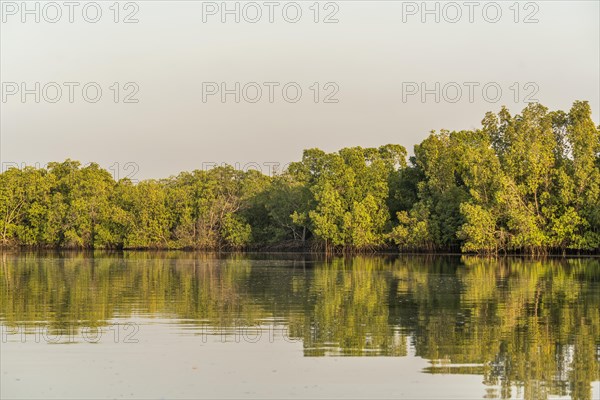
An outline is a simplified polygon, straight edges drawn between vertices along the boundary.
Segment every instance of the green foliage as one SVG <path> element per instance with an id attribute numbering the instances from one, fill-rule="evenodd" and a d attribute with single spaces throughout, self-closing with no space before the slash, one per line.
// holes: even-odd
<path id="1" fill-rule="evenodd" d="M 394 243 L 404 250 L 434 250 L 434 246 L 430 231 L 429 221 L 430 221 L 428 209 L 422 204 L 416 204 L 414 208 L 409 212 L 401 211 L 397 213 L 398 225 L 393 228 L 390 237 Z"/>
<path id="2" fill-rule="evenodd" d="M 127 178 L 116 183 L 109 173 L 95 164 L 84 166 L 74 160 L 49 164 L 46 169 L 10 169 L 0 174 L 0 244 L 68 248 L 148 248 L 239 249 L 251 246 L 285 246 L 322 249 L 326 251 L 369 251 L 394 244 L 403 250 L 433 251 L 443 250 L 485 253 L 514 252 L 540 253 L 574 251 L 597 251 L 600 247 L 600 131 L 593 121 L 589 104 L 578 100 L 568 112 L 550 110 L 538 104 L 530 104 L 519 114 L 512 116 L 505 107 L 497 114 L 487 113 L 479 130 L 434 132 L 415 148 L 407 166 L 407 152 L 402 146 L 389 144 L 378 148 L 349 147 L 330 154 L 316 148 L 305 150 L 301 159 L 279 175 L 270 178 L 256 171 L 241 172 L 228 165 L 205 171 L 196 170 L 158 181 L 148 180 L 133 185 Z"/>
<path id="3" fill-rule="evenodd" d="M 251 226 L 239 217 L 232 214 L 227 214 L 223 221 L 221 229 L 221 234 L 226 244 L 233 248 L 240 248 L 249 243 L 251 238 Z"/>
<path id="4" fill-rule="evenodd" d="M 309 228 L 314 236 L 325 244 L 325 250 L 342 249 L 365 250 L 383 244 L 386 236 L 386 231 L 390 226 L 390 214 L 388 206 L 390 191 L 388 184 L 398 175 L 400 169 L 406 166 L 406 149 L 397 145 L 388 145 L 378 148 L 345 148 L 336 153 L 327 154 L 320 150 L 314 149 L 305 151 L 301 162 L 292 164 L 289 171 L 296 181 L 302 182 L 310 191 L 313 200 L 308 203 L 308 211 L 295 212 L 292 217 L 299 223 L 309 223 Z"/>
<path id="5" fill-rule="evenodd" d="M 46 222 L 51 209 L 50 196 L 50 189 L 53 184 L 54 177 L 48 175 L 46 171 L 28 167 L 22 170 L 13 168 L 8 170 L 0 175 L 0 225 L 1 243 L 5 245 L 17 243 L 32 245 L 44 240 L 44 235 L 46 228 Z"/>
<path id="6" fill-rule="evenodd" d="M 258 194 L 249 200 L 248 209 L 243 213 L 252 227 L 252 237 L 257 243 L 274 244 L 288 241 L 305 243 L 309 234 L 309 222 L 308 215 L 312 200 L 312 195 L 306 186 L 299 182 L 288 172 L 271 179 Z"/>
<path id="7" fill-rule="evenodd" d="M 461 203 L 460 209 L 461 213 L 465 216 L 466 222 L 458 233 L 459 237 L 466 239 L 462 247 L 464 251 L 469 251 L 493 253 L 497 252 L 498 248 L 497 234 L 496 230 L 497 222 L 491 210 L 486 209 L 477 204 L 473 204 L 469 202 Z"/>

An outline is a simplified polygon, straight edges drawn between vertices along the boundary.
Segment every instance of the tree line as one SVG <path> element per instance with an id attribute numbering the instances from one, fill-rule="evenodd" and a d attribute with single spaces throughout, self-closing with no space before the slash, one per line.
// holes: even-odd
<path id="1" fill-rule="evenodd" d="M 489 253 L 597 252 L 600 247 L 600 127 L 595 126 L 588 102 L 576 101 L 568 112 L 551 111 L 539 104 L 531 104 L 513 117 L 505 107 L 497 114 L 487 112 L 480 128 L 475 130 L 433 132 L 422 142 L 414 147 L 414 155 L 408 157 L 404 146 L 390 144 L 375 148 L 352 147 L 329 153 L 316 149 L 305 150 L 301 159 L 276 176 L 267 176 L 255 170 L 239 171 L 230 166 L 181 173 L 166 179 L 142 181 L 134 185 L 128 178 L 115 181 L 110 173 L 94 164 L 83 167 L 78 161 L 50 162 L 46 168 L 12 168 L 0 174 L 0 241 L 2 245 L 62 248 L 145 249 L 310 249 L 318 251 L 371 251 L 394 248 L 404 251 L 455 251 Z"/>

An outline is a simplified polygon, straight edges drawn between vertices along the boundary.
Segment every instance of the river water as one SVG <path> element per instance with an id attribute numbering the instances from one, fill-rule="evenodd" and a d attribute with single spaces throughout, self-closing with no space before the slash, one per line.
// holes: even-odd
<path id="1" fill-rule="evenodd" d="M 184 252 L 70 253 L 8 253 L 1 254 L 0 285 L 0 398 L 14 398 L 134 398 L 408 398 L 441 399 L 520 398 L 533 399 L 556 398 L 600 399 L 600 259 L 588 258 L 531 260 L 519 258 L 485 259 L 472 257 L 406 256 L 331 258 L 292 254 L 211 254 Z"/>

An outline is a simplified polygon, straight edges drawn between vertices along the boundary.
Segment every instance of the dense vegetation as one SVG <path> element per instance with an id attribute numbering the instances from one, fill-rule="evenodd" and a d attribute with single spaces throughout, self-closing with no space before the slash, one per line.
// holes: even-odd
<path id="1" fill-rule="evenodd" d="M 487 253 L 510 252 L 542 253 L 572 251 L 597 251 L 600 246 L 600 131 L 591 118 L 591 109 L 587 102 L 575 102 L 569 112 L 551 111 L 539 104 L 530 104 L 519 115 L 511 116 L 505 107 L 497 114 L 487 113 L 479 130 L 433 133 L 414 149 L 414 155 L 407 160 L 407 152 L 401 145 L 386 145 L 379 148 L 346 148 L 332 154 L 316 149 L 305 150 L 301 161 L 293 163 L 281 174 L 270 178 L 256 171 L 241 172 L 231 167 L 219 167 L 206 171 L 184 172 L 168 179 L 144 181 L 134 185 L 126 179 L 115 182 L 110 173 L 93 164 L 83 167 L 77 162 L 50 163 L 47 168 L 10 169 L 0 174 L 0 243 L 7 245 L 74 248 L 158 248 L 235 249 L 251 247 L 308 248 L 330 251 L 362 251 L 397 246 L 402 250 L 438 251 L 447 250 Z"/>

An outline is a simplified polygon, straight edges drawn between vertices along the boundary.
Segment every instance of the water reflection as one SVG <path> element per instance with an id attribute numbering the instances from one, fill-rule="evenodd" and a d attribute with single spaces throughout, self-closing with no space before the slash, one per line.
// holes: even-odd
<path id="1" fill-rule="evenodd" d="M 286 328 L 282 332 L 290 341 L 301 340 L 305 356 L 407 356 L 408 346 L 417 355 L 431 361 L 424 372 L 434 374 L 481 374 L 489 388 L 488 397 L 511 398 L 518 387 L 525 398 L 545 398 L 551 395 L 567 395 L 579 399 L 591 399 L 591 382 L 600 380 L 600 262 L 596 259 L 554 259 L 539 261 L 516 259 L 490 260 L 478 258 L 384 257 L 362 257 L 321 260 L 300 256 L 216 255 L 172 252 L 168 253 L 87 254 L 83 253 L 56 255 L 2 254 L 0 274 L 0 316 L 4 327 L 46 325 L 50 334 L 72 333 L 72 328 L 106 327 L 115 319 L 142 316 L 179 323 L 182 333 L 205 335 L 256 335 L 256 330 L 271 325 Z"/>

